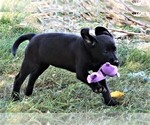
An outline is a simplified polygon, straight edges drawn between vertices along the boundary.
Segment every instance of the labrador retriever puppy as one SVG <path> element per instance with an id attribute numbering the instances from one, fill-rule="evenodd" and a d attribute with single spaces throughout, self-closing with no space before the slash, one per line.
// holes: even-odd
<path id="1" fill-rule="evenodd" d="M 117 105 L 117 101 L 113 100 L 110 94 L 109 88 L 105 79 L 99 83 L 92 84 L 88 84 L 87 80 L 88 72 L 92 70 L 93 71 L 97 71 L 104 63 L 109 62 L 114 65 L 118 66 L 119 62 L 116 53 L 116 48 L 114 40 L 111 34 L 106 28 L 102 27 L 95 27 L 95 35 L 90 35 L 89 28 L 85 28 L 81 29 L 81 36 L 71 34 L 57 33 L 49 33 L 37 34 L 31 33 L 23 35 L 18 38 L 13 45 L 12 50 L 14 57 L 18 48 L 21 43 L 26 40 L 29 40 L 29 43 L 26 48 L 25 52 L 25 56 L 20 70 L 18 74 L 15 78 L 13 87 L 12 96 L 13 100 L 19 100 L 19 94 L 20 88 L 22 84 L 28 75 L 30 75 L 28 84 L 26 90 L 25 95 L 29 96 L 33 93 L 34 84 L 38 77 L 51 65 L 56 67 L 65 69 L 70 71 L 76 73 L 76 77 L 84 83 L 86 83 L 94 92 L 99 93 L 101 92 L 101 86 L 103 86 L 106 91 L 102 91 L 102 96 L 103 94 L 105 104 L 111 106 Z"/>

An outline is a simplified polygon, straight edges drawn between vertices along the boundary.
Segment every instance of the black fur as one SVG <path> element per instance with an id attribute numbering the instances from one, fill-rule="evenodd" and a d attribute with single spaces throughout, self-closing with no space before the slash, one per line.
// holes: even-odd
<path id="1" fill-rule="evenodd" d="M 31 95 L 33 90 L 34 84 L 37 78 L 51 65 L 68 70 L 72 72 L 75 72 L 78 79 L 90 86 L 94 92 L 99 93 L 101 92 L 101 86 L 103 86 L 104 87 L 106 91 L 103 91 L 102 94 L 104 98 L 105 103 L 108 105 L 116 105 L 117 103 L 111 98 L 109 89 L 105 80 L 104 79 L 101 83 L 89 84 L 87 82 L 88 71 L 93 70 L 93 71 L 97 71 L 100 67 L 100 66 L 106 62 L 110 62 L 111 64 L 118 65 L 118 60 L 116 56 L 116 47 L 112 36 L 108 30 L 106 28 L 102 27 L 96 27 L 95 30 L 95 36 L 90 35 L 89 33 L 89 29 L 85 28 L 81 30 L 81 36 L 74 35 L 70 34 L 56 33 L 34 34 L 28 34 L 20 36 L 13 45 L 12 50 L 13 55 L 15 55 L 18 47 L 24 40 L 28 40 L 30 41 L 27 47 L 26 48 L 25 55 L 20 71 L 16 77 L 14 83 L 12 94 L 12 96 L 14 100 L 18 100 L 19 98 L 19 93 L 21 85 L 28 75 L 30 75 L 29 81 L 26 89 L 26 93 L 24 93 L 28 96 Z"/>

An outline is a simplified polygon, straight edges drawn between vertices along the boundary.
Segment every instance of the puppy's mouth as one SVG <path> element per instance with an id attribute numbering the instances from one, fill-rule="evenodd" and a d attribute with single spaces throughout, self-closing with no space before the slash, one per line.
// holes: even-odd
<path id="1" fill-rule="evenodd" d="M 111 64 L 118 67 L 119 65 L 119 61 L 117 60 L 112 61 L 114 62 L 110 62 Z"/>

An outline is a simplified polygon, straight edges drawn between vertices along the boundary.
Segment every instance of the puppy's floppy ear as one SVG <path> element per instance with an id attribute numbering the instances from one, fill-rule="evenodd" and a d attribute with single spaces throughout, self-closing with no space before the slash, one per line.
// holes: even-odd
<path id="1" fill-rule="evenodd" d="M 95 30 L 95 35 L 97 36 L 98 35 L 102 35 L 103 34 L 108 35 L 112 37 L 113 37 L 111 34 L 106 28 L 102 27 L 96 27 Z"/>
<path id="2" fill-rule="evenodd" d="M 96 43 L 96 39 L 92 36 L 89 34 L 89 28 L 83 28 L 81 31 L 81 35 L 83 39 L 85 44 L 89 46 L 94 46 Z"/>

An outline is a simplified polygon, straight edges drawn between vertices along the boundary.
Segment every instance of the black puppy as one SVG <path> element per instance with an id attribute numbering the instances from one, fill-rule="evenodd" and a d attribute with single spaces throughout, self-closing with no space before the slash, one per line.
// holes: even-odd
<path id="1" fill-rule="evenodd" d="M 26 34 L 19 37 L 14 44 L 12 48 L 12 52 L 15 57 L 15 55 L 18 47 L 23 41 L 28 40 L 30 41 L 27 47 L 25 52 L 25 56 L 22 64 L 20 72 L 18 74 L 15 79 L 12 94 L 12 96 L 14 100 L 18 100 L 19 98 L 19 94 L 20 88 L 23 82 L 28 75 L 30 75 L 29 82 L 26 89 L 26 93 L 24 93 L 28 96 L 31 95 L 33 90 L 34 84 L 37 78 L 51 65 L 71 71 L 76 73 L 77 78 L 91 87 L 94 92 L 99 93 L 101 92 L 101 85 L 108 91 L 103 91 L 102 94 L 104 98 L 105 103 L 108 105 L 114 105 L 118 104 L 111 98 L 109 89 L 105 80 L 104 79 L 101 83 L 89 84 L 87 82 L 88 71 L 92 70 L 93 71 L 97 71 L 100 67 L 100 66 L 106 62 L 109 62 L 114 65 L 118 65 L 118 60 L 116 56 L 116 47 L 112 36 L 108 30 L 106 28 L 102 27 L 96 27 L 95 30 L 95 36 L 90 35 L 89 33 L 89 29 L 85 28 L 81 30 L 81 37 L 76 35 L 57 33 L 33 34 Z"/>

